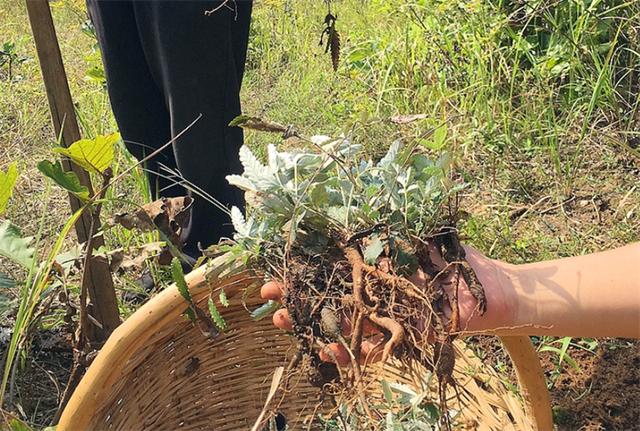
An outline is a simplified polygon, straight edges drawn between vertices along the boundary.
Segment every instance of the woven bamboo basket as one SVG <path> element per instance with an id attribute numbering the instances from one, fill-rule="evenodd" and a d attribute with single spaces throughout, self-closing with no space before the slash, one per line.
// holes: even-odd
<path id="1" fill-rule="evenodd" d="M 331 407 L 321 403 L 320 390 L 307 384 L 305 378 L 292 377 L 287 391 L 276 390 L 279 374 L 293 352 L 291 337 L 272 326 L 270 319 L 254 322 L 245 308 L 254 308 L 262 302 L 257 295 L 245 295 L 245 288 L 258 280 L 249 275 L 221 276 L 220 262 L 214 261 L 186 276 L 187 283 L 195 301 L 205 305 L 210 289 L 224 288 L 230 303 L 229 308 L 219 307 L 230 328 L 211 341 L 181 316 L 186 305 L 175 286 L 171 286 L 144 305 L 113 333 L 76 389 L 61 417 L 57 431 L 94 430 L 215 430 L 227 431 L 263 429 L 254 425 L 276 414 L 285 419 L 290 429 L 318 429 L 314 418 Z M 493 370 L 485 366 L 461 341 L 457 342 L 458 357 L 455 372 L 460 398 L 452 390 L 448 395 L 449 408 L 458 412 L 453 421 L 455 429 L 508 430 L 551 430 L 552 426 L 548 394 L 537 357 L 527 337 L 509 337 L 502 339 L 517 369 L 522 399 L 509 390 Z M 381 380 L 408 385 L 418 393 L 435 390 L 427 380 L 428 372 L 415 367 L 410 370 L 397 363 L 368 366 L 364 371 L 367 401 L 373 404 L 382 399 Z"/>

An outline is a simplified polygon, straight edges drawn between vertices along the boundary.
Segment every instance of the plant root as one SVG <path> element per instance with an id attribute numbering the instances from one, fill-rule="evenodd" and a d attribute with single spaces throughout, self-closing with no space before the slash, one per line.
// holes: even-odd
<path id="1" fill-rule="evenodd" d="M 368 245 L 368 235 L 383 235 L 384 226 L 376 226 L 350 235 L 346 232 L 335 233 L 324 253 L 309 255 L 301 249 L 293 248 L 289 251 L 284 268 L 285 277 L 283 302 L 292 320 L 293 333 L 299 342 L 298 360 L 287 368 L 292 373 L 294 367 L 306 368 L 309 381 L 329 395 L 352 394 L 348 399 L 359 402 L 362 413 L 375 420 L 366 398 L 361 359 L 365 337 L 369 336 L 369 326 L 373 326 L 384 335 L 382 361 L 395 357 L 403 361 L 418 361 L 428 368 L 433 369 L 438 379 L 438 389 L 444 429 L 452 429 L 447 413 L 447 388 L 451 385 L 457 390 L 453 377 L 455 353 L 452 343 L 460 329 L 459 288 L 462 279 L 476 299 L 479 312 L 484 313 L 486 309 L 486 300 L 482 286 L 466 259 L 465 251 L 460 244 L 455 228 L 448 226 L 443 227 L 425 241 L 416 241 L 415 248 L 408 244 L 397 245 L 405 254 L 416 256 L 419 267 L 425 275 L 426 281 L 422 286 L 409 282 L 407 269 L 393 266 L 394 251 L 388 248 L 381 253 L 375 263 L 370 260 L 365 264 L 363 249 Z M 337 362 L 327 347 L 331 343 L 337 343 L 349 352 L 351 372 L 342 372 L 333 364 L 322 363 L 314 349 L 318 346 Z M 345 339 L 340 322 L 342 316 L 349 316 L 353 325 Z M 436 265 L 431 260 L 429 250 L 438 250 L 445 263 Z M 429 347 L 429 340 L 435 340 L 432 351 Z"/>

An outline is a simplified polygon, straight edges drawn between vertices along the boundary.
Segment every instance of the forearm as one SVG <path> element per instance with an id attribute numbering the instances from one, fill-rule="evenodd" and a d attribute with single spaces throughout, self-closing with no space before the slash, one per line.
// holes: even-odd
<path id="1" fill-rule="evenodd" d="M 505 319 L 487 323 L 496 323 L 494 333 L 516 335 L 544 335 L 590 337 L 617 337 L 640 338 L 640 243 L 617 249 L 589 255 L 523 265 L 512 265 L 495 262 L 497 278 L 512 312 L 506 314 Z"/>

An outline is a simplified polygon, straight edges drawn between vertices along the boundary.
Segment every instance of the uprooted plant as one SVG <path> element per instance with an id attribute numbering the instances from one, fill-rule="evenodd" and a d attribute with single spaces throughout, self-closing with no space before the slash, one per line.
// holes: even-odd
<path id="1" fill-rule="evenodd" d="M 406 362 L 417 361 L 434 370 L 439 379 L 440 401 L 444 404 L 446 386 L 451 383 L 455 357 L 452 342 L 461 327 L 457 299 L 458 285 L 462 278 L 476 299 L 478 312 L 484 313 L 486 305 L 483 288 L 465 258 L 464 250 L 460 245 L 455 224 L 458 193 L 464 186 L 451 178 L 450 159 L 445 153 L 433 162 L 416 146 L 403 146 L 400 141 L 394 142 L 385 156 L 377 164 L 363 159 L 361 147 L 346 138 L 315 137 L 303 140 L 308 148 L 290 152 L 278 152 L 274 146 L 268 146 L 268 165 L 263 165 L 246 146 L 239 150 L 244 174 L 228 176 L 228 181 L 246 192 L 247 217 L 236 207 L 231 212 L 235 232 L 233 245 L 226 247 L 232 257 L 249 256 L 248 262 L 255 269 L 281 281 L 284 287 L 283 303 L 289 314 L 299 349 L 289 367 L 293 368 L 303 365 L 311 383 L 323 387 L 327 394 L 349 393 L 363 401 L 361 358 L 365 326 L 372 324 L 385 336 L 381 346 L 381 359 L 385 361 L 392 356 Z M 331 343 L 339 343 L 349 352 L 351 366 L 347 371 L 320 361 L 318 352 Z M 236 123 L 255 129 L 296 133 L 253 118 L 242 118 Z M 420 270 L 428 281 L 422 286 L 412 283 L 410 276 Z M 350 320 L 352 329 L 347 335 L 341 331 L 341 322 L 346 315 Z M 444 259 L 444 265 L 435 263 L 434 254 Z M 361 402 L 361 409 L 369 416 L 367 403 Z"/>

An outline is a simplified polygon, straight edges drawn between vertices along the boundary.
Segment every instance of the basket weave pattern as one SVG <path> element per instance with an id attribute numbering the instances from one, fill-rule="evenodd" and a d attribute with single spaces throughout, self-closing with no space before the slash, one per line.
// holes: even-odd
<path id="1" fill-rule="evenodd" d="M 273 326 L 268 318 L 258 322 L 253 321 L 245 307 L 252 309 L 263 302 L 255 294 L 243 299 L 244 288 L 256 281 L 247 275 L 207 282 L 203 275 L 189 275 L 187 281 L 195 301 L 205 308 L 210 287 L 225 288 L 230 304 L 228 308 L 218 307 L 230 328 L 211 341 L 181 315 L 186 305 L 173 285 L 143 306 L 113 334 L 76 390 L 61 419 L 58 430 L 214 430 L 231 431 L 251 429 L 265 405 L 275 368 L 287 365 L 288 359 L 294 351 L 291 338 Z M 459 404 L 453 388 L 448 394 L 449 408 L 461 412 L 454 419 L 455 429 L 514 430 L 522 431 L 535 429 L 525 412 L 521 400 L 506 388 L 494 371 L 484 366 L 462 342 L 457 342 L 458 357 L 454 374 L 463 406 Z M 313 420 L 317 413 L 328 412 L 332 407 L 327 403 L 320 405 L 320 390 L 308 384 L 303 376 L 292 376 L 287 393 L 278 391 L 266 408 L 269 413 L 278 412 L 285 417 L 290 429 L 318 429 Z M 396 363 L 371 365 L 364 370 L 368 401 L 373 404 L 382 399 L 380 380 L 407 384 L 417 392 L 434 390 L 435 379 L 425 380 L 430 373 L 419 367 L 408 368 Z"/>

